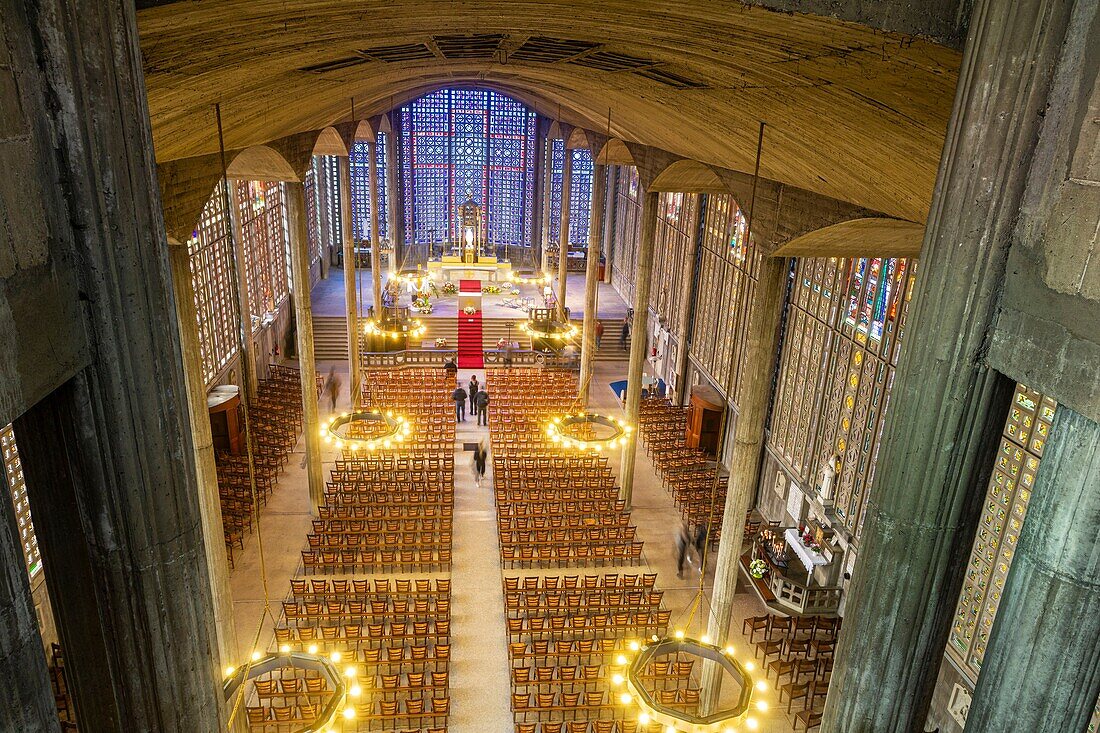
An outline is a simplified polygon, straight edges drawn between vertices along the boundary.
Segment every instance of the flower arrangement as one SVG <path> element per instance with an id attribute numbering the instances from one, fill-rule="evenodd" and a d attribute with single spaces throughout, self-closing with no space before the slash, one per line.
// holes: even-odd
<path id="1" fill-rule="evenodd" d="M 443 283 L 440 287 L 440 291 L 445 295 L 455 295 L 458 291 L 458 286 L 454 282 L 448 281 Z"/>
<path id="2" fill-rule="evenodd" d="M 807 526 L 801 538 L 802 543 L 810 550 L 818 554 L 822 554 L 822 549 Z"/>
<path id="3" fill-rule="evenodd" d="M 473 306 L 467 306 L 463 309 L 463 313 L 469 316 L 475 315 L 479 311 Z"/>
<path id="4" fill-rule="evenodd" d="M 416 298 L 412 303 L 412 309 L 423 314 L 429 314 L 434 310 L 429 297 L 425 295 L 423 295 Z"/>
<path id="5" fill-rule="evenodd" d="M 448 343 L 446 338 L 440 337 L 435 339 L 435 348 L 446 348 Z"/>
<path id="6" fill-rule="evenodd" d="M 767 572 L 768 568 L 764 560 L 760 559 L 755 559 L 749 565 L 749 570 L 751 576 L 760 580 Z"/>
<path id="7" fill-rule="evenodd" d="M 491 283 L 482 286 L 482 294 L 488 294 L 497 295 L 502 293 L 502 289 L 499 285 Z"/>

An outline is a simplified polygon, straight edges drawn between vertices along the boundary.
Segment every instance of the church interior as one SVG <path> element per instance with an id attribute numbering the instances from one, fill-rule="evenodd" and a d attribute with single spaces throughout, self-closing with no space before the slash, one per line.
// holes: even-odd
<path id="1" fill-rule="evenodd" d="M 1100 9 L 1098 0 L 748 0 L 469 2 L 391 0 L 1 0 L 0 5 L 0 155 L 11 176 L 0 183 L 0 430 L 5 498 L 0 498 L 0 732 L 228 733 L 1094 733 L 1100 730 Z"/>

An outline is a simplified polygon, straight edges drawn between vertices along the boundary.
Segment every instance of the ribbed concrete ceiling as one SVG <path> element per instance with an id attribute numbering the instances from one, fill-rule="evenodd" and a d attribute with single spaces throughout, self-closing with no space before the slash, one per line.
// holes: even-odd
<path id="1" fill-rule="evenodd" d="M 932 42 L 821 16 L 782 13 L 713 0 L 670 3 L 650 0 L 496 2 L 386 1 L 196 0 L 140 10 L 138 18 L 157 158 L 164 161 L 217 150 L 213 103 L 221 101 L 228 148 L 242 147 L 348 119 L 352 97 L 359 117 L 376 114 L 428 90 L 454 84 L 485 85 L 510 93 L 549 115 L 573 124 L 604 131 L 610 106 L 612 135 L 720 166 L 752 172 L 759 119 L 767 123 L 761 175 L 919 223 L 927 213 L 960 60 L 959 52 Z"/>

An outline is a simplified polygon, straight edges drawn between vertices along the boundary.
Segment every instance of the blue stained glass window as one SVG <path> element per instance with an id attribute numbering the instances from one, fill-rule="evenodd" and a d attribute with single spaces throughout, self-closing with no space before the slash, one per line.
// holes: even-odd
<path id="1" fill-rule="evenodd" d="M 419 244 L 458 238 L 457 208 L 470 199 L 485 209 L 489 243 L 530 246 L 534 199 L 536 114 L 517 101 L 493 91 L 475 89 L 444 89 L 421 97 L 401 109 L 401 173 L 404 186 L 406 238 Z"/>
<path id="2" fill-rule="evenodd" d="M 593 181 L 593 163 L 590 150 L 585 149 L 569 150 L 572 156 L 572 182 L 570 194 L 569 241 L 571 245 L 583 247 L 587 245 L 590 223 L 591 197 Z M 551 162 L 550 242 L 555 243 L 559 241 L 562 185 L 565 149 L 563 140 L 554 140 Z"/>
<path id="3" fill-rule="evenodd" d="M 371 236 L 370 218 L 371 214 L 371 204 L 369 192 L 369 142 L 357 140 L 349 156 L 351 168 L 352 220 L 353 235 L 356 241 L 369 241 Z M 389 193 L 386 189 L 386 153 L 387 135 L 378 132 L 377 138 L 376 153 L 378 176 L 378 194 L 380 207 L 379 230 L 381 239 L 388 238 L 388 226 L 386 213 L 387 199 Z"/>

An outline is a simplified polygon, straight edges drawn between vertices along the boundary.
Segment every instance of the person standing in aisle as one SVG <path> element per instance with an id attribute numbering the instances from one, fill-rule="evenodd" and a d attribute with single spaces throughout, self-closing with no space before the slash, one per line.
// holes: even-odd
<path id="1" fill-rule="evenodd" d="M 471 375 L 468 385 L 469 409 L 471 415 L 476 416 L 477 414 L 477 408 L 475 402 L 475 398 L 480 388 L 480 385 L 476 374 Z"/>
<path id="2" fill-rule="evenodd" d="M 597 319 L 595 323 L 595 339 L 597 351 L 601 348 L 602 336 L 603 336 L 604 328 L 602 321 Z"/>
<path id="3" fill-rule="evenodd" d="M 473 463 L 476 483 L 480 487 L 484 478 L 486 470 L 487 454 L 483 441 L 479 441 L 474 450 Z"/>
<path id="4" fill-rule="evenodd" d="M 334 365 L 330 370 L 328 377 L 325 383 L 324 390 L 330 399 L 331 411 L 335 414 L 341 386 L 341 381 L 337 373 Z"/>
<path id="5" fill-rule="evenodd" d="M 621 330 L 619 339 L 620 347 L 623 351 L 627 350 L 627 340 L 630 334 L 630 325 L 628 320 L 624 319 Z"/>
<path id="6" fill-rule="evenodd" d="M 456 421 L 461 422 L 465 422 L 465 408 L 467 397 L 467 391 L 460 386 L 459 386 L 452 392 L 452 398 L 455 403 L 456 415 Z"/>
<path id="7" fill-rule="evenodd" d="M 487 426 L 487 408 L 490 400 L 487 392 L 482 387 L 477 393 L 474 398 L 476 406 L 477 424 Z"/>

